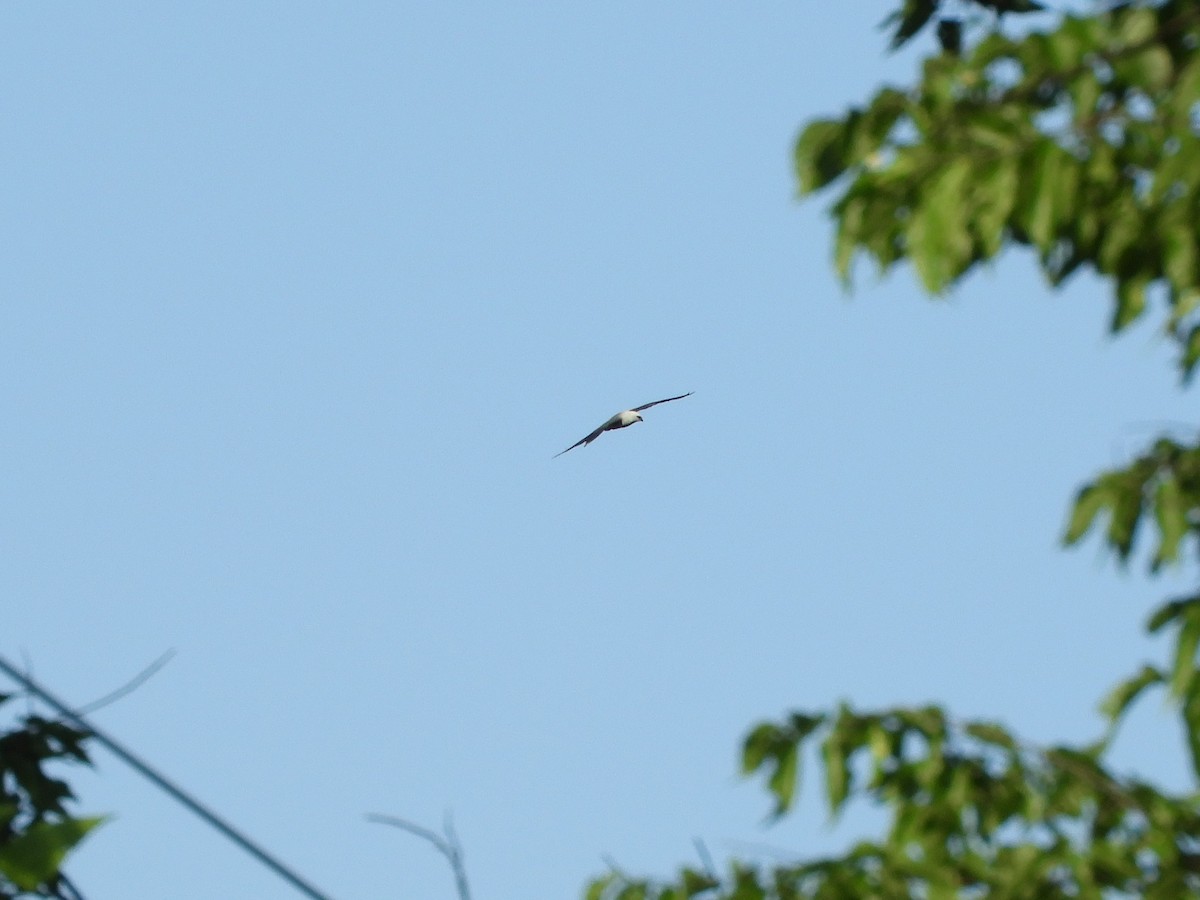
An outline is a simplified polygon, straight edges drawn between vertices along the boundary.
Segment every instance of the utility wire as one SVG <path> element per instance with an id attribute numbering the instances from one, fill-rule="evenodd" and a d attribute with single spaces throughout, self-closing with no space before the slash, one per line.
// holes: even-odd
<path id="1" fill-rule="evenodd" d="M 22 673 L 0 656 L 0 670 L 53 708 L 66 719 L 91 735 L 98 742 L 144 777 L 172 797 L 274 872 L 311 900 L 331 900 L 329 895 L 322 893 L 229 824 L 169 781 L 132 753 L 89 723 L 38 684 Z"/>

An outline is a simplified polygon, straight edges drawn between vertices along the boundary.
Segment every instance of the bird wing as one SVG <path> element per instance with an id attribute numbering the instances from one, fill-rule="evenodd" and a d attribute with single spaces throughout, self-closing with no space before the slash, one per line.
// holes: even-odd
<path id="1" fill-rule="evenodd" d="M 649 403 L 639 406 L 633 408 L 633 411 L 639 412 L 660 404 L 684 398 L 695 392 L 688 392 L 686 394 L 660 400 Z"/>
<path id="2" fill-rule="evenodd" d="M 557 454 L 552 458 L 556 458 L 581 445 L 586 445 L 593 441 L 604 431 L 609 429 L 617 418 L 615 415 L 598 427 L 588 435 L 569 447 Z"/>

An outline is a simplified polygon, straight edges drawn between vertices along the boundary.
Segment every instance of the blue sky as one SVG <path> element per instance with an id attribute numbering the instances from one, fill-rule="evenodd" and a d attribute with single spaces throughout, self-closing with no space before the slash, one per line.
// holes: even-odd
<path id="1" fill-rule="evenodd" d="M 1013 252 L 939 302 L 923 299 L 906 268 L 881 282 L 865 269 L 850 299 L 832 275 L 826 199 L 797 204 L 788 155 L 799 125 L 913 76 L 915 53 L 888 56 L 877 26 L 891 4 L 555 4 L 479 8 L 392 3 L 6 4 L 0 7 L 0 263 L 6 299 L 0 306 L 1 595 L 9 610 L 0 650 L 79 705 L 111 690 L 170 647 L 178 656 L 138 692 L 96 714 L 95 721 L 335 897 L 453 897 L 445 862 L 417 840 L 362 820 L 372 810 L 435 826 L 453 809 L 476 897 L 575 897 L 607 853 L 631 871 L 667 874 L 703 839 L 717 858 L 833 850 L 872 819 L 859 811 L 832 831 L 815 790 L 794 819 L 765 828 L 766 797 L 736 776 L 737 744 L 752 723 L 792 708 L 944 702 L 958 715 L 998 717 L 1034 741 L 1086 740 L 1098 731 L 1094 703 L 1112 682 L 1163 650 L 1139 634 L 1146 612 L 1188 580 L 1117 571 L 1094 542 L 1068 554 L 1057 545 L 1072 490 L 1193 410 L 1152 324 L 1107 339 L 1108 288 L 1085 277 L 1050 295 L 1025 256 Z M 293 891 L 99 749 L 96 774 L 73 774 L 83 813 L 112 813 L 67 869 L 91 897 L 293 897 Z M 1119 765 L 1175 785 L 1185 777 L 1175 728 L 1152 700 L 1117 748 Z M 689 390 L 696 394 L 559 459 L 550 458 L 618 409 Z"/>

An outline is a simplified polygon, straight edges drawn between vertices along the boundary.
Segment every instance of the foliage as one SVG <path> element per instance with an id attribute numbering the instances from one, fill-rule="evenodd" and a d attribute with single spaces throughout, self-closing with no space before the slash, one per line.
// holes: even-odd
<path id="1" fill-rule="evenodd" d="M 1121 331 L 1144 314 L 1152 298 L 1160 297 L 1166 308 L 1165 330 L 1180 344 L 1183 374 L 1190 376 L 1200 358 L 1197 218 L 1200 213 L 1200 140 L 1197 105 L 1200 100 L 1200 10 L 1192 0 L 1172 0 L 1159 4 L 1124 4 L 1105 14 L 1063 16 L 1052 29 L 1013 37 L 992 29 L 964 53 L 942 51 L 925 59 L 920 83 L 908 91 L 888 86 L 842 118 L 813 120 L 801 133 L 794 152 L 800 191 L 807 194 L 841 180 L 844 188 L 832 211 L 837 224 L 835 267 L 848 282 L 859 254 L 874 260 L 882 272 L 906 258 L 927 290 L 938 295 L 1010 244 L 1031 247 L 1052 286 L 1086 265 L 1113 281 L 1112 331 Z M 932 4 L 908 3 L 922 13 Z"/>
<path id="2" fill-rule="evenodd" d="M 26 896 L 65 897 L 60 865 L 68 853 L 101 819 L 76 819 L 67 812 L 66 804 L 75 798 L 67 784 L 46 772 L 47 765 L 63 762 L 90 764 L 84 745 L 89 733 L 31 713 L 22 717 L 16 727 L 0 734 L 0 900 Z M 0 694 L 0 705 L 11 699 L 12 695 Z"/>
<path id="3" fill-rule="evenodd" d="M 938 39 L 912 88 L 887 87 L 843 117 L 812 120 L 796 140 L 795 165 L 801 195 L 836 187 L 834 265 L 848 285 L 861 255 L 884 271 L 908 260 L 926 291 L 937 296 L 1008 247 L 1029 247 L 1053 287 L 1086 266 L 1112 283 L 1112 332 L 1119 332 L 1160 303 L 1165 334 L 1179 344 L 1179 367 L 1186 381 L 1200 361 L 1200 8 L 1193 0 L 1118 3 L 1083 14 L 1051 15 L 1033 0 L 960 0 L 952 17 L 941 0 L 907 0 L 886 22 L 896 48 L 928 28 Z M 685 867 L 670 881 L 641 880 L 612 870 L 589 885 L 587 900 L 776 900 L 859 897 L 916 898 L 1200 897 L 1200 792 L 1172 795 L 1145 781 L 1111 771 L 1105 755 L 1128 709 L 1150 691 L 1160 691 L 1179 714 L 1196 784 L 1200 784 L 1200 599 L 1200 594 L 1170 601 L 1149 615 L 1148 631 L 1169 634 L 1171 650 L 1164 666 L 1146 665 L 1110 690 L 1099 706 L 1108 728 L 1090 744 L 1034 747 L 995 721 L 956 721 L 939 707 L 795 713 L 754 727 L 742 744 L 743 771 L 764 778 L 778 818 L 792 811 L 801 787 L 801 760 L 817 755 L 832 815 L 858 799 L 888 812 L 883 838 L 859 843 L 841 855 L 771 866 L 732 862 L 725 873 Z M 1200 557 L 1200 445 L 1160 437 L 1126 467 L 1102 473 L 1077 493 L 1063 540 L 1073 546 L 1095 531 L 1119 563 L 1126 564 L 1146 548 L 1150 573 Z"/>

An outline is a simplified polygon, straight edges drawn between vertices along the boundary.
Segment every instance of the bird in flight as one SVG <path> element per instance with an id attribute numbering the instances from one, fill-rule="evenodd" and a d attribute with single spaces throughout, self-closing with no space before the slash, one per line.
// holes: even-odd
<path id="1" fill-rule="evenodd" d="M 689 392 L 685 394 L 652 402 L 617 413 L 585 437 L 553 457 L 556 458 L 577 447 L 589 444 L 605 431 L 623 428 L 644 420 L 639 412 L 660 404 L 680 399 L 689 396 L 695 392 Z"/>

